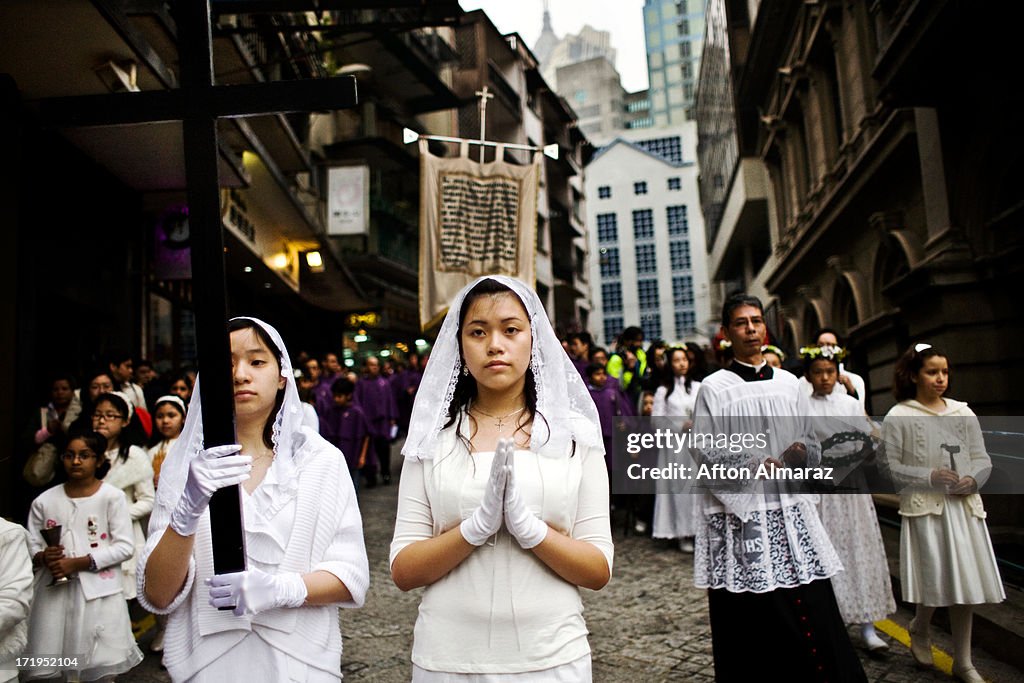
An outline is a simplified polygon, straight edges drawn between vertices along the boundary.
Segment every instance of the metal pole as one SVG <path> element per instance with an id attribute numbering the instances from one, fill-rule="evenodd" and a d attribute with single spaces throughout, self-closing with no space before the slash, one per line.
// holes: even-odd
<path id="1" fill-rule="evenodd" d="M 483 164 L 485 159 L 486 135 L 486 113 L 488 100 L 494 96 L 491 92 L 486 84 L 481 91 L 477 91 L 475 94 L 480 97 L 480 102 L 479 106 L 480 114 L 480 137 L 479 144 L 481 145 L 480 152 L 480 163 Z"/>

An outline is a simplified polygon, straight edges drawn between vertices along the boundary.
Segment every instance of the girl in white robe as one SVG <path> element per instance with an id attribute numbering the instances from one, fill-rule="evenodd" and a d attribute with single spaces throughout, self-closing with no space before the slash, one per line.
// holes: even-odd
<path id="1" fill-rule="evenodd" d="M 679 418 L 675 421 L 674 428 L 688 432 L 692 424 L 693 414 L 700 383 L 689 378 L 690 365 L 685 347 L 670 348 L 667 364 L 672 372 L 671 377 L 656 389 L 651 416 Z M 692 493 L 670 492 L 656 494 L 654 503 L 653 538 L 678 539 L 680 549 L 685 552 L 694 552 L 693 540 L 699 495 Z M 693 467 L 692 457 L 685 451 L 672 458 L 687 467 Z"/>
<path id="2" fill-rule="evenodd" d="M 949 364 L 946 354 L 929 344 L 918 344 L 905 351 L 895 367 L 894 392 L 900 402 L 889 411 L 883 423 L 884 466 L 900 490 L 900 513 L 902 520 L 900 551 L 901 581 L 905 599 L 918 605 L 910 627 L 912 653 L 919 666 L 931 667 L 930 622 L 936 607 L 948 606 L 954 647 L 954 674 L 962 680 L 977 683 L 983 680 L 973 665 L 971 655 L 972 607 L 978 604 L 1002 602 L 1005 595 L 986 523 L 984 506 L 978 491 L 985 483 L 992 469 L 977 417 L 965 403 L 944 397 L 949 388 Z"/>
<path id="3" fill-rule="evenodd" d="M 232 362 L 236 434 L 240 443 L 204 449 L 201 397 L 197 379 L 184 429 L 164 462 L 147 544 L 138 565 L 139 601 L 149 612 L 169 615 L 162 659 L 174 681 L 221 682 L 256 675 L 256 680 L 321 682 L 341 679 L 342 640 L 338 607 L 362 607 L 368 587 L 369 573 L 358 506 L 344 456 L 332 445 L 302 423 L 302 410 L 289 356 L 277 329 L 254 318 L 236 318 L 229 322 Z M 215 575 L 208 500 L 216 490 L 238 484 L 244 526 L 246 571 Z"/>
<path id="4" fill-rule="evenodd" d="M 874 622 L 885 618 L 896 611 L 884 546 L 872 499 L 868 493 L 825 493 L 820 496 L 819 510 L 822 522 L 842 562 L 844 570 L 831 578 L 838 606 L 846 624 L 858 624 L 861 638 L 870 653 L 878 654 L 889 647 L 875 632 Z M 833 347 L 809 347 L 801 350 L 805 363 L 805 377 L 814 388 L 810 401 L 810 415 L 820 418 L 840 418 L 836 420 L 820 419 L 814 421 L 817 435 L 822 442 L 840 431 L 870 433 L 872 426 L 856 398 L 833 391 L 837 378 L 840 353 L 832 353 Z M 847 449 L 860 449 L 861 441 L 842 444 Z M 823 452 L 823 464 L 830 465 Z M 828 453 L 834 456 L 838 448 Z"/>
<path id="5" fill-rule="evenodd" d="M 486 276 L 466 286 L 451 303 L 417 393 L 405 446 L 395 533 L 391 548 L 391 576 L 402 591 L 425 586 L 414 629 L 413 682 L 489 681 L 590 681 L 592 665 L 579 588 L 600 589 L 610 579 L 613 553 L 609 522 L 608 481 L 597 407 L 555 335 L 537 294 L 522 282 L 503 276 Z"/>
<path id="6" fill-rule="evenodd" d="M 133 555 L 131 522 L 125 498 L 120 490 L 101 481 L 110 468 L 104 454 L 106 443 L 102 435 L 91 433 L 71 439 L 61 458 L 69 480 L 44 492 L 32 504 L 28 525 L 30 550 L 36 570 L 32 611 L 25 657 L 67 656 L 59 666 L 22 672 L 23 680 L 58 677 L 70 681 L 93 681 L 124 673 L 142 661 L 142 655 L 134 641 L 127 606 L 122 593 L 121 563 Z M 60 546 L 47 547 L 40 530 L 61 526 Z M 68 578 L 66 583 L 53 585 L 54 579 Z"/>

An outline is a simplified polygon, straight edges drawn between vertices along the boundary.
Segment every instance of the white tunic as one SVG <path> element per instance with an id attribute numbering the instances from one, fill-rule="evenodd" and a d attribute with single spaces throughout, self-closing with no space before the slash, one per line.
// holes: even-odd
<path id="1" fill-rule="evenodd" d="M 843 568 L 815 509 L 816 496 L 790 493 L 761 482 L 743 482 L 741 490 L 716 489 L 703 495 L 703 523 L 697 525 L 694 566 L 696 587 L 759 593 L 794 587 L 832 576 Z M 755 468 L 769 457 L 780 459 L 787 447 L 796 441 L 807 445 L 807 465 L 815 466 L 821 455 L 808 418 L 808 399 L 799 388 L 798 379 L 790 373 L 774 372 L 771 379 L 747 382 L 732 370 L 720 370 L 706 377 L 698 394 L 693 429 L 697 433 L 764 435 L 767 448 L 746 448 L 737 454 L 723 449 L 697 448 L 695 454 L 700 462 Z"/>
<path id="2" fill-rule="evenodd" d="M 821 495 L 819 510 L 822 521 L 845 569 L 831 578 L 837 602 L 845 623 L 871 623 L 882 619 L 896 611 L 884 546 L 875 510 L 870 494 L 847 494 L 835 493 Z M 823 441 L 832 435 L 831 429 L 870 431 L 872 427 L 858 401 L 847 395 L 834 392 L 827 396 L 812 395 L 810 400 L 811 414 L 815 416 L 849 418 L 838 424 L 821 421 L 815 421 L 817 436 Z M 823 463 L 827 463 L 827 454 L 823 454 Z"/>
<path id="3" fill-rule="evenodd" d="M 413 664 L 425 671 L 464 674 L 498 674 L 545 671 L 576 663 L 590 653 L 579 588 L 560 578 L 529 550 L 523 550 L 503 527 L 496 536 L 477 549 L 446 576 L 425 588 L 414 629 Z M 515 453 L 516 482 L 528 507 L 553 528 L 596 546 L 605 556 L 611 569 L 613 551 L 609 521 L 607 474 L 602 454 L 589 448 L 577 447 L 575 455 L 519 450 Z M 439 455 L 431 460 L 406 460 L 403 465 L 395 532 L 390 555 L 391 562 L 409 543 L 432 538 L 458 525 L 480 505 L 494 453 L 480 452 L 470 455 L 461 444 L 456 446 L 451 428 Z"/>
<path id="4" fill-rule="evenodd" d="M 652 534 L 653 538 L 665 538 L 669 539 L 691 537 L 695 535 L 695 521 L 697 517 L 697 507 L 700 496 L 690 493 L 659 493 L 655 498 Z M 689 393 L 685 390 L 685 378 L 676 378 L 673 392 L 669 395 L 665 386 L 658 387 L 655 393 L 652 417 L 679 417 L 688 423 L 692 418 L 700 383 L 692 380 Z M 672 460 L 691 467 L 693 463 L 687 452 L 672 456 Z M 658 466 L 664 466 L 668 462 L 660 462 Z"/>
<path id="5" fill-rule="evenodd" d="M 928 479 L 934 468 L 954 466 L 960 476 L 972 476 L 981 488 L 989 476 L 991 465 L 977 419 L 966 403 L 944 398 L 946 409 L 937 413 L 914 400 L 904 401 L 891 408 L 883 423 L 884 464 L 897 484 L 902 485 L 900 511 L 902 517 L 900 567 L 904 598 L 910 602 L 932 606 L 1001 602 L 1005 595 L 985 519 L 981 495 L 953 496 L 928 488 Z M 959 451 L 951 456 L 943 446 L 959 447 Z"/>
<path id="6" fill-rule="evenodd" d="M 28 619 L 31 611 L 33 574 L 25 528 L 0 518 L 0 683 L 9 683 L 18 679 L 18 672 L 14 666 L 14 659 L 24 653 L 28 632 Z"/>
<path id="7" fill-rule="evenodd" d="M 167 527 L 171 511 L 159 503 L 153 513 L 146 549 L 139 561 L 139 601 L 149 612 L 170 614 L 163 661 L 174 680 L 211 681 L 236 680 L 246 672 L 271 672 L 265 680 L 332 681 L 340 677 L 342 646 L 338 607 L 362 607 L 370 580 L 358 503 L 342 454 L 313 431 L 302 426 L 294 436 L 293 457 L 276 457 L 263 482 L 244 504 L 247 560 L 255 566 L 301 573 L 326 570 L 340 579 L 352 594 L 352 601 L 338 605 L 305 606 L 294 609 L 272 609 L 254 616 L 239 616 L 210 607 L 207 580 L 213 573 L 212 544 L 208 512 L 200 520 L 186 582 L 179 594 L 165 610 L 148 603 L 144 592 L 145 564 Z"/>
<path id="8" fill-rule="evenodd" d="M 67 497 L 62 484 L 47 490 L 33 502 L 28 523 L 30 551 L 33 555 L 45 547 L 40 531 L 50 521 L 62 527 L 61 541 L 67 557 L 93 556 L 100 572 L 80 572 L 65 585 L 51 586 L 52 576 L 45 568 L 37 569 L 34 582 L 34 601 L 29 626 L 28 645 L 24 654 L 30 656 L 79 655 L 78 666 L 67 670 L 37 670 L 23 674 L 23 680 L 60 676 L 66 680 L 93 680 L 127 671 L 143 660 L 135 643 L 126 602 L 122 592 L 121 563 L 133 553 L 131 524 L 124 495 L 120 490 L 104 483 L 92 496 L 78 498 Z"/>
<path id="9" fill-rule="evenodd" d="M 845 375 L 849 378 L 854 387 L 857 392 L 857 400 L 863 412 L 866 411 L 866 384 L 864 379 L 859 375 L 848 370 L 840 363 L 839 368 L 840 374 Z M 802 391 L 809 397 L 813 394 L 813 386 L 805 377 L 801 376 L 800 383 Z M 839 382 L 837 377 L 832 393 L 844 396 L 849 395 L 845 385 Z"/>
<path id="10" fill-rule="evenodd" d="M 145 546 L 145 535 L 142 521 L 147 519 L 153 508 L 155 499 L 154 476 L 149 455 L 140 447 L 131 445 L 126 459 L 122 461 L 116 448 L 106 452 L 106 456 L 111 463 L 110 470 L 104 479 L 105 483 L 123 491 L 127 501 L 133 529 L 134 549 L 132 556 L 122 564 L 124 597 L 127 601 L 136 597 L 136 567 L 139 555 Z"/>

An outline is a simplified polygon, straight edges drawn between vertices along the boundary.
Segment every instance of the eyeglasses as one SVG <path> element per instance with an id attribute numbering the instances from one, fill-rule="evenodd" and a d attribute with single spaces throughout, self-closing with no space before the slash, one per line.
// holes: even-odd
<path id="1" fill-rule="evenodd" d="M 91 451 L 71 452 L 69 451 L 62 454 L 62 459 L 68 461 L 73 461 L 77 460 L 86 461 L 95 458 L 96 454 Z"/>
<path id="2" fill-rule="evenodd" d="M 113 421 L 119 419 L 125 419 L 124 416 L 118 413 L 94 413 L 92 417 L 93 421 Z"/>

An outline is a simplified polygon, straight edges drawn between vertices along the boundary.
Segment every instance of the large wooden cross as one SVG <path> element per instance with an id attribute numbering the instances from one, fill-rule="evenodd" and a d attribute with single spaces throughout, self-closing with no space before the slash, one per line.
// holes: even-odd
<path id="1" fill-rule="evenodd" d="M 179 0 L 174 3 L 182 84 L 178 89 L 53 98 L 39 102 L 39 115 L 43 123 L 63 127 L 153 123 L 180 120 L 182 124 L 190 228 L 193 239 L 191 252 L 194 299 L 199 362 L 203 380 L 200 386 L 205 447 L 235 443 L 233 386 L 227 318 L 224 247 L 221 219 L 217 124 L 218 118 L 254 116 L 278 113 L 344 109 L 358 104 L 355 77 L 268 82 L 248 85 L 214 85 L 210 0 Z M 237 486 L 217 491 L 210 504 L 215 572 L 222 574 L 246 569 L 239 492 Z"/>

